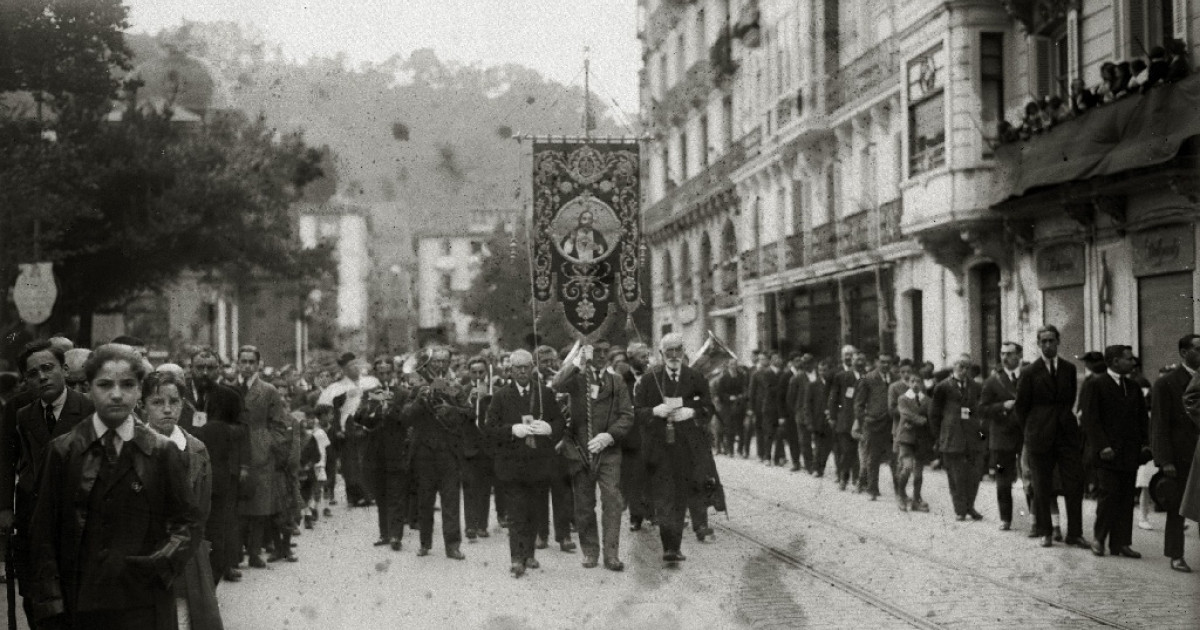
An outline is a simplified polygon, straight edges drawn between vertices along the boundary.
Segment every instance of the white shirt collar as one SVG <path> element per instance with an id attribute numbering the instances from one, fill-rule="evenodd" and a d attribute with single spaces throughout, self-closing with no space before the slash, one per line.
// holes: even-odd
<path id="1" fill-rule="evenodd" d="M 256 373 L 249 379 L 245 379 L 239 375 L 238 379 L 241 384 L 248 390 L 253 386 L 254 382 L 258 380 L 260 374 Z"/>
<path id="2" fill-rule="evenodd" d="M 1042 358 L 1047 368 L 1050 369 L 1056 368 L 1056 364 L 1058 357 L 1056 356 L 1052 358 L 1042 355 Z"/>
<path id="3" fill-rule="evenodd" d="M 514 380 L 513 384 L 516 388 L 519 395 L 524 396 L 532 387 L 533 383 L 532 381 L 523 386 Z"/>
<path id="4" fill-rule="evenodd" d="M 1194 377 L 1197 371 L 1191 368 L 1185 364 L 1181 363 L 1182 367 L 1186 370 L 1189 375 Z"/>
<path id="5" fill-rule="evenodd" d="M 177 424 L 173 429 L 171 435 L 167 436 L 170 441 L 174 443 L 180 451 L 186 451 L 187 443 L 186 436 L 181 428 Z"/>
<path id="6" fill-rule="evenodd" d="M 134 417 L 130 414 L 115 430 L 119 439 L 117 443 L 118 451 L 120 450 L 120 445 L 133 439 L 134 435 L 135 424 Z M 98 439 L 102 438 L 110 429 L 100 420 L 98 414 L 93 414 L 92 421 L 94 430 Z"/>
<path id="7" fill-rule="evenodd" d="M 1107 369 L 1107 373 L 1119 386 L 1122 382 L 1122 376 L 1110 368 Z"/>
<path id="8" fill-rule="evenodd" d="M 68 395 L 67 390 L 65 386 L 63 390 L 60 394 L 49 406 L 51 407 L 56 419 L 60 417 Z M 45 406 L 44 402 L 42 406 Z"/>

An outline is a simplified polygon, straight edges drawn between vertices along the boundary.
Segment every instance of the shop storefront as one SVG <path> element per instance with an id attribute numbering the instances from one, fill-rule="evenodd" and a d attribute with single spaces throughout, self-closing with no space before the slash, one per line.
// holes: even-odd
<path id="1" fill-rule="evenodd" d="M 1178 362 L 1177 343 L 1179 337 L 1196 329 L 1194 319 L 1193 277 L 1195 268 L 1195 228 L 1193 224 L 1176 224 L 1130 234 L 1134 275 L 1137 280 L 1138 343 L 1139 353 L 1146 375 L 1154 379 L 1160 368 Z"/>
<path id="2" fill-rule="evenodd" d="M 1036 263 L 1038 286 L 1042 300 L 1043 324 L 1052 324 L 1058 328 L 1061 335 L 1060 350 L 1064 356 L 1082 355 L 1085 351 L 1085 282 L 1086 274 L 1084 245 L 1080 243 L 1073 242 L 1046 246 L 1036 253 Z"/>

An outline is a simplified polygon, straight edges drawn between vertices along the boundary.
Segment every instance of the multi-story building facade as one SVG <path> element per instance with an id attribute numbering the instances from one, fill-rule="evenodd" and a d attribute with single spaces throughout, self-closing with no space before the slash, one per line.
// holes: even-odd
<path id="1" fill-rule="evenodd" d="M 461 312 L 461 296 L 471 288 L 483 258 L 488 255 L 488 244 L 500 226 L 506 225 L 517 213 L 513 210 L 478 209 L 471 211 L 442 229 L 420 231 L 413 237 L 416 257 L 416 285 L 413 292 L 417 301 L 418 346 L 432 342 L 449 343 L 474 350 L 496 347 L 496 332 L 490 323 Z"/>
<path id="2" fill-rule="evenodd" d="M 1195 43 L 1198 2 L 1002 2 L 998 0 L 839 2 L 835 0 L 703 0 L 646 2 L 644 8 L 642 94 L 652 139 L 648 142 L 646 232 L 651 244 L 656 336 L 675 329 L 697 345 L 708 328 L 740 351 L 766 347 L 831 355 L 843 343 L 941 364 L 965 351 L 987 366 L 995 363 L 1003 339 L 1028 340 L 1044 321 L 1059 322 L 1080 338 L 1064 336 L 1064 351 L 1073 354 L 1108 343 L 1139 342 L 1127 332 L 1101 336 L 1096 319 L 1064 312 L 1063 300 L 1086 310 L 1087 298 L 1035 294 L 1038 236 L 1079 243 L 1082 232 L 1053 228 L 1047 204 L 1065 213 L 1051 191 L 1026 204 L 1009 183 L 1020 169 L 998 145 L 997 122 L 1016 119 L 1026 102 L 1083 75 L 1091 85 L 1103 60 L 1133 57 L 1132 41 L 1160 42 L 1170 35 Z M 1172 220 L 1196 213 L 1195 203 L 1184 200 Z M 1036 142 L 1053 148 L 1054 131 Z M 1155 280 L 1150 290 L 1166 290 L 1166 280 Z M 1182 287 L 1185 268 L 1173 263 Z M 1124 263 L 1107 252 L 1109 266 Z M 1121 326 L 1136 321 L 1126 312 Z"/>

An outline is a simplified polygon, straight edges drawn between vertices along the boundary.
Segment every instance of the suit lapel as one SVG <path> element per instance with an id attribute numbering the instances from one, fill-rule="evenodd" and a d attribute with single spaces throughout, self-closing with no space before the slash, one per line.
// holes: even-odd
<path id="1" fill-rule="evenodd" d="M 29 406 L 30 413 L 26 415 L 27 421 L 23 429 L 29 437 L 31 444 L 45 445 L 50 441 L 51 437 L 45 422 L 43 404 L 40 398 L 34 400 Z M 64 406 L 63 414 L 65 415 L 66 409 Z"/>

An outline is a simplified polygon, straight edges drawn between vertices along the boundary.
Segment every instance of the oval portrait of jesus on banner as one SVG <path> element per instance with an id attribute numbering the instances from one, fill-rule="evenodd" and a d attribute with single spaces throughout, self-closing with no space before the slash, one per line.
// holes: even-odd
<path id="1" fill-rule="evenodd" d="M 615 212 L 609 205 L 594 197 L 588 196 L 580 196 L 570 201 L 561 208 L 551 224 L 551 233 L 560 254 L 571 262 L 588 264 L 598 262 L 604 259 L 612 252 L 620 238 L 620 222 Z"/>

